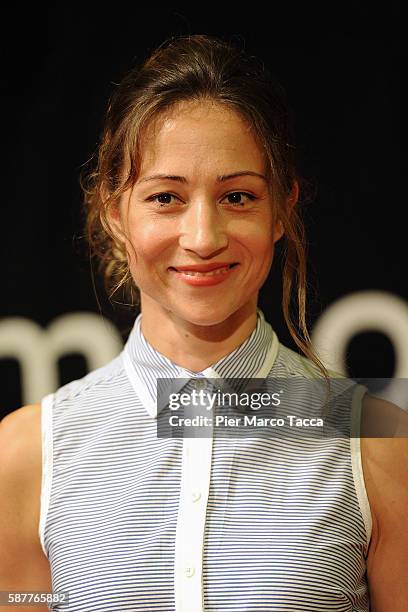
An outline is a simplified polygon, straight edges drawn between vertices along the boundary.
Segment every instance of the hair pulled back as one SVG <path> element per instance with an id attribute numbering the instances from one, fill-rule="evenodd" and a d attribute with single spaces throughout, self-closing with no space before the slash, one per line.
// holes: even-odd
<path id="1" fill-rule="evenodd" d="M 284 90 L 272 77 L 262 62 L 247 53 L 235 44 L 208 35 L 187 35 L 168 39 L 154 51 L 145 61 L 128 72 L 114 91 L 109 102 L 99 145 L 90 170 L 86 165 L 81 176 L 81 184 L 84 194 L 86 236 L 92 257 L 96 259 L 104 279 L 105 288 L 110 298 L 121 288 L 126 299 L 136 305 L 139 300 L 139 292 L 130 274 L 125 244 L 113 233 L 108 220 L 109 207 L 137 181 L 141 155 L 141 136 L 144 128 L 164 111 L 183 101 L 211 100 L 227 106 L 239 114 L 253 129 L 253 133 L 263 148 L 268 162 L 268 177 L 276 213 L 283 225 L 282 309 L 289 332 L 300 350 L 314 362 L 327 379 L 327 371 L 313 350 L 306 322 L 306 236 L 298 205 L 289 208 L 287 202 L 295 182 L 299 180 L 295 165 L 295 151 L 290 115 Z M 295 324 L 291 311 L 291 295 L 295 289 L 297 298 L 297 320 Z"/>

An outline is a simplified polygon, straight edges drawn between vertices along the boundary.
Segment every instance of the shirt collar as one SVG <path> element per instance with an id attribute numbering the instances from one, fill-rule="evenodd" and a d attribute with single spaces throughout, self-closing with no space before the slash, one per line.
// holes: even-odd
<path id="1" fill-rule="evenodd" d="M 251 334 L 234 350 L 201 372 L 193 372 L 176 364 L 155 349 L 146 339 L 141 330 L 141 323 L 142 313 L 138 314 L 123 351 L 124 361 L 127 372 L 137 394 L 151 417 L 156 418 L 163 406 L 157 407 L 157 378 L 187 379 L 196 378 L 264 378 L 269 372 L 275 360 L 280 342 L 270 324 L 266 321 L 262 311 L 258 306 L 257 311 L 257 325 Z M 179 388 L 184 387 L 185 381 L 182 381 Z"/>

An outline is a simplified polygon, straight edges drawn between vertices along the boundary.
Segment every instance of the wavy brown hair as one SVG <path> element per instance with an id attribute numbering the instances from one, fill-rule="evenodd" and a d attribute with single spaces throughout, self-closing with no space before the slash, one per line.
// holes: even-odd
<path id="1" fill-rule="evenodd" d="M 84 192 L 86 237 L 90 247 L 91 257 L 96 259 L 104 279 L 104 284 L 110 298 L 120 289 L 133 306 L 139 302 L 140 293 L 130 274 L 125 245 L 112 231 L 108 218 L 109 207 L 136 182 L 140 166 L 142 131 L 162 113 L 182 101 L 210 100 L 227 106 L 241 116 L 253 129 L 253 133 L 265 151 L 268 162 L 268 177 L 276 212 L 284 227 L 282 309 L 288 329 L 297 346 L 311 359 L 327 379 L 328 373 L 312 348 L 306 321 L 306 245 L 305 231 L 298 204 L 290 208 L 287 203 L 295 182 L 300 182 L 295 165 L 295 150 L 289 110 L 283 88 L 274 80 L 262 62 L 234 44 L 208 35 L 189 35 L 169 38 L 154 51 L 145 61 L 128 72 L 114 91 L 109 103 L 98 149 L 90 163 L 81 172 L 81 186 Z M 297 321 L 295 325 L 291 311 L 291 297 L 294 289 L 297 297 Z"/>

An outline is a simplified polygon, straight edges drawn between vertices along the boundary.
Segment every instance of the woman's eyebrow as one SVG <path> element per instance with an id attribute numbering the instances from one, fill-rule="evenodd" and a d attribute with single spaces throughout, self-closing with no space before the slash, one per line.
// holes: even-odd
<path id="1" fill-rule="evenodd" d="M 156 180 L 163 179 L 176 181 L 182 183 L 188 183 L 188 180 L 182 176 L 162 174 L 155 174 L 141 179 L 136 182 L 141 183 Z M 259 173 L 252 171 L 247 170 L 241 171 L 225 175 L 221 175 L 217 176 L 217 182 L 222 182 L 227 180 L 233 178 L 240 176 L 255 176 L 267 181 L 266 177 Z"/>

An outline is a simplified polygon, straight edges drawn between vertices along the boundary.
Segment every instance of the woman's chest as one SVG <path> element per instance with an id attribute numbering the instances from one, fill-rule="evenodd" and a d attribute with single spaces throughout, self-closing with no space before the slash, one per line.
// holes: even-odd
<path id="1" fill-rule="evenodd" d="M 113 465 L 76 470 L 61 481 L 55 491 L 46 529 L 46 537 L 51 563 L 54 591 L 68 591 L 70 595 L 70 612 L 133 610 L 197 612 L 196 601 L 200 599 L 206 612 L 304 610 L 367 611 L 368 604 L 364 554 L 365 533 L 347 469 L 347 462 L 334 464 L 332 458 L 307 455 L 302 461 L 287 461 L 262 448 L 262 459 L 255 460 L 254 448 L 239 449 L 234 445 L 234 452 L 226 453 L 214 447 L 208 493 L 202 506 L 196 489 L 188 499 L 183 484 L 183 466 L 178 456 L 157 455 L 145 468 L 134 465 L 114 476 Z M 193 553 L 182 565 L 177 563 L 177 551 L 184 547 Z M 177 599 L 178 585 L 182 585 L 182 601 Z M 198 519 L 191 523 L 193 514 L 198 513 Z M 180 524 L 188 525 L 180 531 Z"/>

